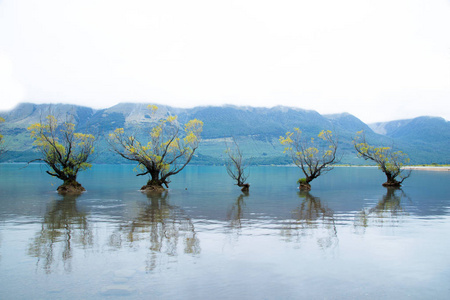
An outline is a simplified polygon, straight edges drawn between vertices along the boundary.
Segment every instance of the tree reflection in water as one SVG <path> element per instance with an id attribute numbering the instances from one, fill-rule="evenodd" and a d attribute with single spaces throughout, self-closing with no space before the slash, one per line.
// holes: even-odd
<path id="1" fill-rule="evenodd" d="M 370 222 L 371 224 L 377 226 L 383 226 L 384 222 L 393 222 L 398 223 L 400 217 L 408 214 L 403 209 L 401 204 L 403 199 L 410 199 L 404 192 L 401 188 L 387 187 L 386 189 L 386 193 L 377 204 L 373 207 L 364 209 L 356 215 L 355 227 L 361 229 L 363 234 L 365 232 L 365 228 L 369 227 Z M 392 227 L 392 223 L 388 224 Z"/>
<path id="2" fill-rule="evenodd" d="M 148 202 L 142 204 L 138 207 L 138 211 L 136 216 L 130 220 L 126 220 L 110 237 L 110 246 L 120 249 L 124 243 L 131 247 L 139 247 L 144 242 L 149 242 L 149 258 L 147 262 L 147 271 L 155 269 L 160 254 L 164 253 L 170 256 L 178 256 L 179 239 L 182 238 L 184 246 L 184 253 L 196 255 L 200 253 L 200 243 L 197 237 L 193 222 L 181 208 L 169 204 L 169 195 L 167 192 L 159 193 L 151 193 L 147 193 Z"/>
<path id="3" fill-rule="evenodd" d="M 83 247 L 92 246 L 93 242 L 92 230 L 89 228 L 86 213 L 78 210 L 76 200 L 80 195 L 65 195 L 50 204 L 44 217 L 40 230 L 36 235 L 29 247 L 28 251 L 29 255 L 38 259 L 37 266 L 41 264 L 46 273 L 51 273 L 53 267 L 58 265 L 59 257 L 63 263 L 65 271 L 70 272 L 71 268 L 72 251 L 74 246 L 79 245 Z"/>
<path id="4" fill-rule="evenodd" d="M 312 196 L 308 191 L 300 191 L 298 194 L 302 201 L 299 207 L 292 211 L 292 219 L 282 230 L 281 235 L 289 242 L 301 242 L 301 240 L 307 237 L 315 238 L 319 247 L 323 249 L 336 247 L 338 244 L 337 230 L 334 218 L 334 211 L 321 202 L 320 198 Z"/>
<path id="5" fill-rule="evenodd" d="M 227 213 L 227 218 L 230 222 L 229 226 L 233 229 L 241 230 L 242 226 L 242 219 L 244 211 L 245 204 L 244 199 L 245 198 L 249 196 L 249 191 L 245 191 L 237 197 L 237 198 L 230 208 Z"/>

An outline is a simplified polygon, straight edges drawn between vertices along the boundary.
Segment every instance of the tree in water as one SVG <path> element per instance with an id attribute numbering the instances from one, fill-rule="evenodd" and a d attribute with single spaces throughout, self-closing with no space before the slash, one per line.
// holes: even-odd
<path id="1" fill-rule="evenodd" d="M 3 136 L 4 135 L 0 134 L 0 156 L 5 153 L 5 151 L 2 145 L 4 141 L 3 140 Z M 4 120 L 1 116 L 0 119 L 0 124 L 4 122 L 5 122 L 5 118 Z"/>
<path id="2" fill-rule="evenodd" d="M 96 139 L 93 134 L 76 133 L 74 123 L 65 120 L 62 124 L 58 125 L 58 121 L 53 115 L 48 115 L 45 120 L 31 125 L 28 129 L 34 141 L 34 145 L 37 147 L 42 157 L 29 162 L 42 161 L 50 168 L 45 172 L 59 179 L 63 180 L 63 184 L 57 188 L 59 193 L 79 193 L 86 190 L 77 181 L 78 172 L 91 168 L 91 159 L 94 152 L 94 146 Z"/>
<path id="3" fill-rule="evenodd" d="M 177 116 L 168 116 L 168 117 L 158 120 L 156 125 L 151 128 L 150 135 L 150 140 L 146 143 L 142 143 L 137 139 L 136 135 L 126 135 L 123 128 L 117 128 L 114 132 L 110 134 L 110 144 L 115 152 L 125 159 L 137 162 L 138 166 L 141 171 L 137 176 L 148 175 L 150 177 L 146 185 L 140 189 L 144 191 L 164 191 L 163 184 L 168 189 L 169 177 L 178 174 L 190 162 L 200 142 L 200 137 L 203 127 L 203 122 L 199 120 L 195 119 L 188 121 L 182 128 L 177 120 Z M 148 105 L 154 115 L 158 108 L 154 105 Z"/>
<path id="4" fill-rule="evenodd" d="M 317 142 L 314 138 L 308 140 L 302 136 L 302 131 L 298 128 L 294 128 L 294 132 L 287 132 L 285 136 L 280 137 L 280 143 L 285 146 L 284 153 L 288 153 L 296 166 L 297 166 L 304 172 L 305 177 L 298 180 L 300 190 L 311 190 L 310 182 L 321 175 L 333 169 L 333 165 L 338 161 L 336 154 L 338 146 L 338 139 L 334 136 L 330 130 L 323 130 L 319 133 Z"/>
<path id="5" fill-rule="evenodd" d="M 372 146 L 367 143 L 364 131 L 358 131 L 353 141 L 353 143 L 359 157 L 375 162 L 380 170 L 386 175 L 387 181 L 381 185 L 388 187 L 400 187 L 404 180 L 408 178 L 411 174 L 411 170 L 404 170 L 404 165 L 410 162 L 407 155 L 401 151 L 393 151 L 391 147 L 378 147 Z"/>
<path id="6" fill-rule="evenodd" d="M 227 154 L 226 168 L 227 172 L 232 179 L 236 181 L 236 185 L 240 187 L 242 192 L 249 192 L 250 183 L 245 183 L 249 175 L 245 172 L 247 165 L 244 159 L 241 151 L 235 139 L 233 139 L 233 143 L 231 146 L 227 144 L 226 154 Z"/>

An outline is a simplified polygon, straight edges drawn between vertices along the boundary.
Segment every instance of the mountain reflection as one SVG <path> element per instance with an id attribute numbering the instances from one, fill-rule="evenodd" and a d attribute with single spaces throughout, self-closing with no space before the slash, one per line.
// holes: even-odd
<path id="1" fill-rule="evenodd" d="M 363 209 L 356 217 L 355 225 L 356 227 L 365 228 L 369 226 L 371 222 L 372 225 L 381 226 L 386 222 L 398 222 L 399 217 L 407 214 L 402 207 L 402 200 L 410 198 L 404 193 L 402 189 L 389 187 L 390 188 L 386 188 L 386 193 L 376 205 L 370 208 Z"/>
<path id="2" fill-rule="evenodd" d="M 134 217 L 126 220 L 118 228 L 109 238 L 109 245 L 117 249 L 122 248 L 125 243 L 128 247 L 142 246 L 142 243 L 149 243 L 150 256 L 147 262 L 147 270 L 153 270 L 156 266 L 157 260 L 160 253 L 164 253 L 170 256 L 177 256 L 178 252 L 180 237 L 183 243 L 183 252 L 187 254 L 200 254 L 200 243 L 196 234 L 193 222 L 181 208 L 169 204 L 169 194 L 165 192 L 163 193 L 147 193 L 148 202 L 138 204 L 137 211 Z"/>
<path id="3" fill-rule="evenodd" d="M 64 268 L 67 272 L 71 272 L 71 263 L 73 247 L 76 245 L 80 245 L 84 247 L 93 245 L 93 238 L 92 231 L 88 225 L 86 213 L 78 210 L 76 198 L 80 195 L 65 195 L 61 199 L 54 201 L 49 205 L 41 226 L 41 230 L 36 235 L 29 247 L 28 251 L 29 255 L 38 258 L 38 267 L 42 262 L 42 267 L 46 273 L 51 273 L 54 266 L 58 265 L 59 259 L 63 262 Z"/>
<path id="4" fill-rule="evenodd" d="M 281 235 L 289 242 L 301 242 L 302 238 L 311 237 L 316 239 L 318 246 L 323 249 L 337 246 L 338 242 L 337 231 L 334 218 L 334 211 L 321 202 L 320 198 L 312 196 L 308 191 L 300 191 L 298 194 L 302 201 L 298 207 L 292 211 L 292 220 L 282 230 Z"/>

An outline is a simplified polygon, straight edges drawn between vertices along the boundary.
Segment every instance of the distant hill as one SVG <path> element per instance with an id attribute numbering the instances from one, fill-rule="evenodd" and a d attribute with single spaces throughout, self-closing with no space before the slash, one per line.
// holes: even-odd
<path id="1" fill-rule="evenodd" d="M 354 134 L 354 133 L 358 131 L 363 130 L 367 132 L 372 132 L 372 129 L 366 124 L 354 116 L 348 113 L 342 113 L 340 114 L 335 114 L 325 115 L 325 117 L 331 121 L 334 125 L 341 128 Z"/>
<path id="2" fill-rule="evenodd" d="M 38 122 L 50 112 L 63 120 L 69 114 L 74 117 L 79 131 L 91 131 L 100 136 L 96 161 L 100 163 L 120 163 L 125 162 L 110 151 L 105 136 L 116 128 L 121 127 L 130 132 L 134 132 L 142 138 L 146 137 L 153 122 L 168 115 L 177 115 L 180 122 L 184 123 L 196 117 L 204 122 L 203 140 L 192 163 L 203 164 L 223 164 L 225 142 L 235 138 L 241 146 L 245 156 L 250 157 L 253 164 L 285 164 L 290 163 L 279 142 L 279 137 L 295 127 L 299 127 L 307 137 L 315 137 L 322 129 L 329 129 L 338 135 L 343 163 L 362 164 L 367 163 L 356 156 L 351 142 L 357 131 L 364 130 L 369 141 L 376 145 L 392 146 L 409 154 L 413 163 L 450 163 L 449 151 L 450 147 L 449 123 L 442 118 L 422 117 L 409 120 L 402 120 L 368 125 L 349 113 L 322 115 L 315 111 L 286 107 L 261 108 L 232 106 L 209 106 L 186 109 L 160 105 L 156 115 L 152 115 L 147 108 L 147 104 L 122 103 L 106 109 L 96 110 L 90 108 L 72 105 L 60 104 L 53 105 L 22 103 L 12 110 L 0 114 L 7 121 L 0 125 L 9 152 L 1 159 L 8 162 L 27 161 L 36 157 L 27 128 L 30 124 Z"/>
<path id="3" fill-rule="evenodd" d="M 370 124 L 370 126 L 374 132 L 398 139 L 432 142 L 439 142 L 439 140 L 448 140 L 450 137 L 450 122 L 448 122 L 444 119 L 439 117 L 433 117 L 424 116 L 411 119 L 394 121 Z"/>
<path id="4" fill-rule="evenodd" d="M 386 122 L 380 122 L 369 124 L 368 125 L 374 132 L 382 135 L 386 135 L 388 136 L 397 129 L 403 126 L 411 121 L 411 119 L 408 119 L 404 120 L 398 120 Z"/>
<path id="5" fill-rule="evenodd" d="M 437 117 L 422 116 L 417 118 L 378 123 L 370 124 L 370 127 L 376 132 L 392 138 L 395 143 L 403 146 L 404 151 L 408 153 L 415 153 L 415 159 L 419 161 L 427 161 L 430 163 L 448 163 L 450 160 L 450 123 L 443 118 Z"/>

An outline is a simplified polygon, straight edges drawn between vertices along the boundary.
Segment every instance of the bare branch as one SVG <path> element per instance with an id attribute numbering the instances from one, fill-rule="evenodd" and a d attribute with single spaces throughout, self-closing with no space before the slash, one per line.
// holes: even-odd
<path id="1" fill-rule="evenodd" d="M 230 145 L 226 143 L 226 151 L 227 155 L 226 168 L 228 174 L 232 179 L 236 181 L 236 185 L 244 188 L 247 192 L 249 185 L 246 181 L 249 175 L 244 172 L 247 167 L 244 158 L 239 146 L 234 138 L 232 138 L 233 143 Z"/>

